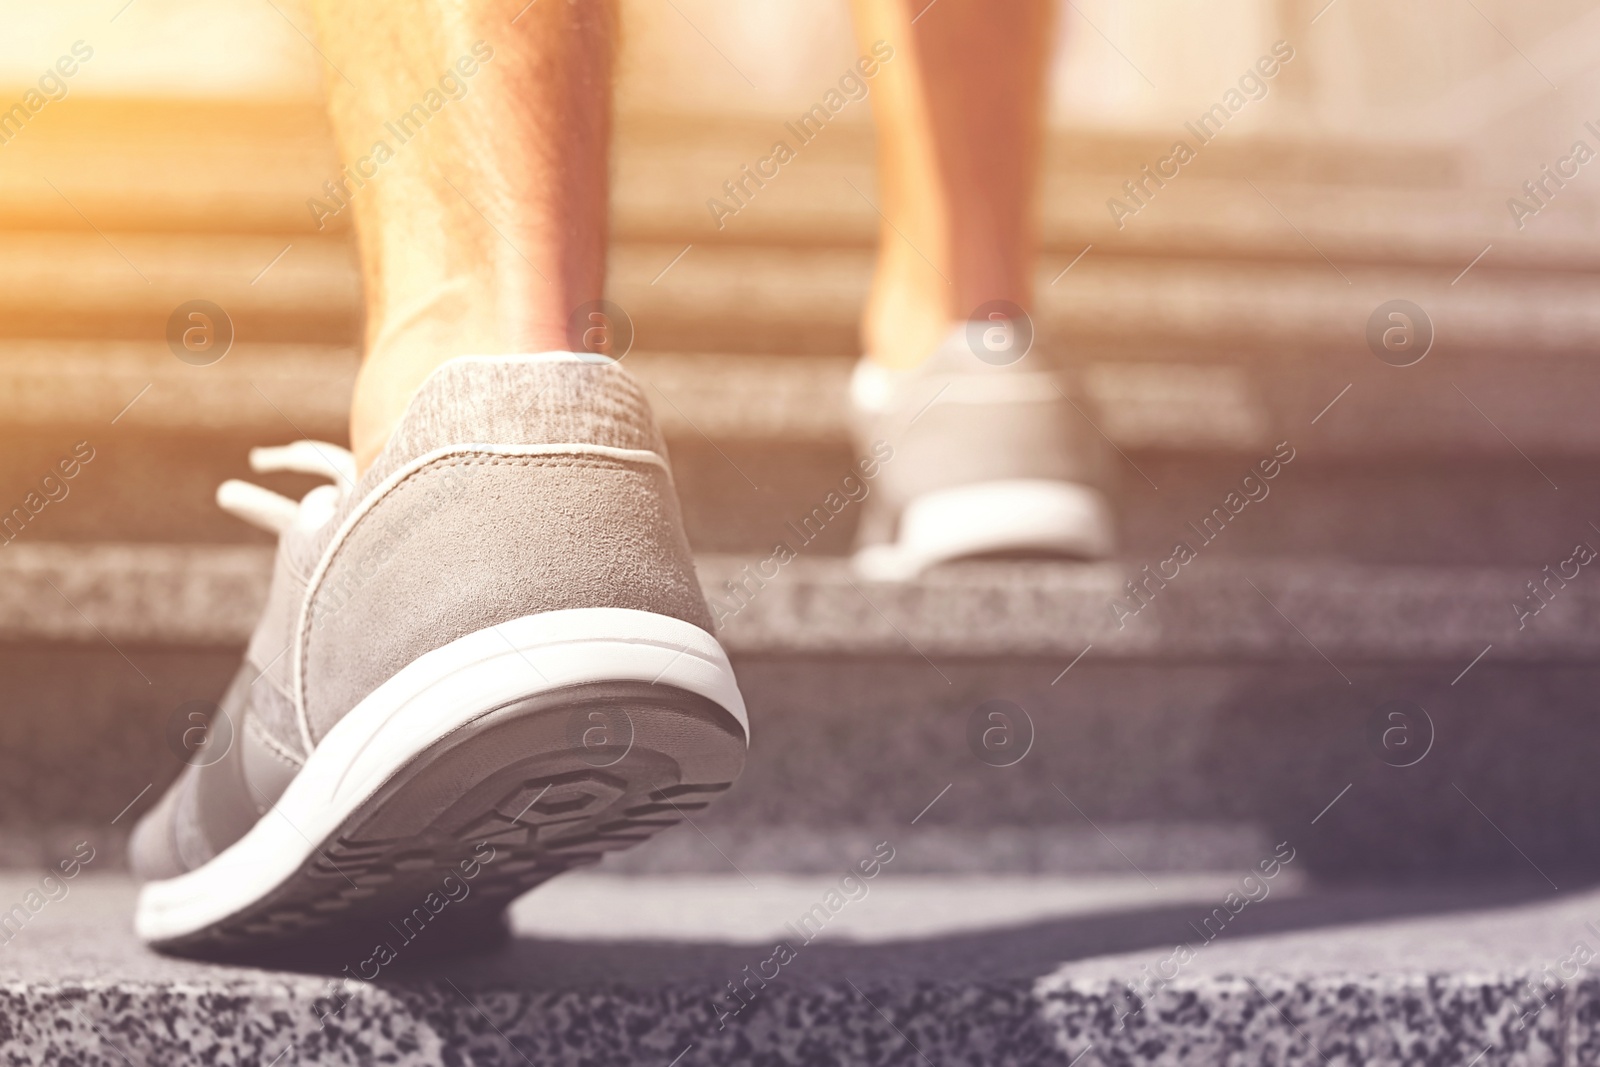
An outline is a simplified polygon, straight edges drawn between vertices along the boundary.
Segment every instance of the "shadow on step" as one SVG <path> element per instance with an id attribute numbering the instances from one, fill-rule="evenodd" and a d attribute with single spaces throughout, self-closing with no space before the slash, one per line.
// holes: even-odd
<path id="1" fill-rule="evenodd" d="M 1063 963 L 1150 949 L 1152 965 L 1181 942 L 1197 946 L 1204 941 L 1200 927 L 1210 912 L 1207 905 L 1191 904 L 1091 914 L 989 931 L 877 944 L 789 940 L 794 959 L 781 967 L 781 981 L 805 984 L 835 982 L 969 984 L 975 982 L 1013 983 L 1045 975 Z M 774 955 L 774 946 L 650 941 L 582 942 L 517 938 L 495 952 L 430 960 L 401 960 L 379 982 L 411 983 L 447 976 L 461 984 L 537 990 L 567 990 L 586 987 L 650 989 L 704 982 L 716 988 L 741 978 Z M 1395 888 L 1352 889 L 1248 904 L 1216 939 L 1217 943 L 1391 920 L 1421 919 L 1556 900 L 1543 883 L 1468 886 L 1451 889 Z"/>

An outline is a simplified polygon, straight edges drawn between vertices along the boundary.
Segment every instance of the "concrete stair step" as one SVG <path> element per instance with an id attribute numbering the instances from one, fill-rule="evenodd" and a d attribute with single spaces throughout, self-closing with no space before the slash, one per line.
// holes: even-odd
<path id="1" fill-rule="evenodd" d="M 1056 134 L 1046 142 L 1039 210 L 1041 244 L 1045 251 L 1075 256 L 1089 243 L 1102 252 L 1127 255 L 1188 255 L 1200 258 L 1320 261 L 1319 253 L 1340 261 L 1453 265 L 1452 277 L 1493 243 L 1492 262 L 1504 266 L 1590 271 L 1600 262 L 1591 250 L 1595 226 L 1592 198 L 1553 201 L 1539 212 L 1539 225 L 1518 231 L 1506 207 L 1507 191 L 1468 185 L 1451 154 L 1425 151 L 1398 161 L 1377 145 L 1320 145 L 1265 137 L 1207 144 L 1202 157 L 1159 188 L 1139 172 L 1170 152 L 1172 141 L 1113 135 Z M 871 132 L 863 127 L 834 127 L 802 148 L 797 159 L 760 187 L 740 169 L 770 154 L 774 138 L 791 139 L 781 126 L 734 123 L 694 126 L 669 120 L 653 127 L 637 122 L 620 126 L 613 206 L 616 232 L 627 240 L 872 245 L 882 223 L 876 213 Z M 1114 197 L 1137 212 L 1115 219 L 1107 203 Z M 1137 201 L 1124 188 L 1129 179 L 1146 181 Z M 716 199 L 737 213 L 717 215 L 707 203 Z M 736 200 L 722 183 L 744 180 Z"/>
<path id="2" fill-rule="evenodd" d="M 95 230 L 82 224 L 73 231 L 0 231 L 0 304 L 9 337 L 130 338 L 159 343 L 168 337 L 169 323 L 179 306 L 201 298 L 224 308 L 236 337 L 253 341 L 354 342 L 361 321 L 360 292 L 353 247 L 347 238 L 304 235 L 181 233 Z"/>
<path id="3" fill-rule="evenodd" d="M 1036 276 L 1038 329 L 1044 346 L 1149 345 L 1213 360 L 1227 350 L 1365 351 L 1364 330 L 1378 306 L 1402 293 L 1425 309 L 1441 345 L 1456 351 L 1579 352 L 1600 332 L 1600 278 L 1589 274 L 1476 268 L 1455 286 L 1459 272 L 1394 264 L 1341 265 L 1318 258 L 1290 263 L 1107 254 L 1071 265 L 1077 252 L 1044 254 Z M 874 258 L 870 249 L 695 247 L 662 276 L 684 245 L 676 243 L 618 245 L 613 252 L 609 293 L 634 319 L 641 343 L 657 349 L 848 353 L 854 351 L 856 326 Z"/>
<path id="4" fill-rule="evenodd" d="M 1106 205 L 1115 196 L 1136 207 L 1121 185 L 1167 153 L 1171 143 L 1146 137 L 1057 133 L 1047 144 L 1040 224 L 1046 249 L 1075 255 L 1086 243 L 1126 253 L 1174 252 L 1228 258 L 1315 259 L 1307 240 L 1336 260 L 1435 263 L 1460 269 L 1492 242 L 1498 265 L 1590 270 L 1597 266 L 1593 201 L 1581 190 L 1568 190 L 1540 214 L 1539 225 L 1518 233 L 1505 207 L 1506 190 L 1466 187 L 1454 156 L 1436 151 L 1246 137 L 1219 139 L 1164 187 L 1119 228 Z M 307 103 L 71 99 L 52 106 L 52 118 L 6 148 L 18 163 L 0 178 L 0 228 L 79 230 L 85 217 L 105 230 L 226 230 L 308 235 L 348 229 L 348 217 L 337 214 L 320 231 L 306 202 L 340 173 L 323 111 Z M 678 116 L 623 116 L 618 128 L 614 209 L 616 233 L 625 240 L 863 244 L 874 241 L 880 220 L 861 194 L 873 188 L 871 133 L 861 124 L 835 125 L 803 147 L 780 123 L 745 120 L 693 120 Z M 778 137 L 797 143 L 798 158 L 749 198 L 750 207 L 717 226 L 705 201 L 726 195 L 722 186 L 765 155 Z"/>
<path id="5" fill-rule="evenodd" d="M 1209 378 L 1223 388 L 1188 391 L 1162 388 L 1164 364 L 1106 363 L 1086 370 L 1098 387 L 1124 380 L 1102 371 L 1127 370 L 1128 391 L 1106 389 L 1079 407 L 1122 451 L 1109 454 L 1109 490 L 1120 530 L 1120 559 L 1138 567 L 1163 560 L 1234 492 L 1250 469 L 1286 441 L 1297 457 L 1205 552 L 1220 559 L 1291 555 L 1356 563 L 1527 568 L 1529 577 L 1570 556 L 1575 542 L 1594 535 L 1587 503 L 1600 488 L 1600 468 L 1583 377 L 1521 367 L 1523 395 L 1505 386 L 1505 375 L 1445 364 L 1387 384 L 1379 374 L 1321 384 L 1280 379 L 1283 396 L 1245 372 Z M 161 350 L 51 344 L 0 371 L 0 390 L 17 401 L 0 416 L 0 445 L 10 460 L 0 471 L 0 516 L 11 516 L 58 463 L 80 445 L 96 456 L 68 485 L 70 495 L 30 519 L 17 544 L 123 542 L 266 545 L 271 539 L 215 507 L 215 487 L 230 477 L 256 481 L 297 498 L 316 484 L 310 477 L 255 475 L 246 464 L 250 448 L 312 436 L 342 441 L 354 356 L 346 349 L 243 347 L 213 367 L 188 367 Z M 647 358 L 635 364 L 665 425 L 691 546 L 760 562 L 823 507 L 857 460 L 841 426 L 844 361 L 808 376 L 806 359 Z M 804 552 L 833 557 L 850 552 L 861 507 L 850 505 L 828 520 Z"/>
<path id="6" fill-rule="evenodd" d="M 1151 866 L 1214 869 L 1316 817 L 1323 843 L 1311 865 L 1324 877 L 1545 873 L 1559 881 L 1600 868 L 1600 783 L 1589 770 L 1600 732 L 1592 707 L 1600 599 L 1577 579 L 1520 629 L 1511 606 L 1524 575 L 1506 570 L 1197 560 L 1119 629 L 1109 606 L 1127 577 L 1116 565 L 989 564 L 954 567 L 902 588 L 856 582 L 838 560 L 798 559 L 725 616 L 719 635 L 734 657 L 756 733 L 750 765 L 731 799 L 637 852 L 639 871 L 706 871 L 757 863 L 810 871 L 835 864 L 842 844 L 912 827 L 937 837 L 940 870 L 1032 873 Z M 0 672 L 13 711 L 0 722 L 0 851 L 26 861 L 76 825 L 131 822 L 179 768 L 184 752 L 168 735 L 192 701 L 213 702 L 228 682 L 266 582 L 266 551 L 251 546 L 14 546 L 0 554 Z M 724 600 L 742 562 L 721 557 L 699 561 L 709 594 Z"/>
<path id="7" fill-rule="evenodd" d="M 305 199 L 320 194 L 322 182 L 338 174 L 338 161 L 324 109 L 314 104 L 194 98 L 183 100 L 72 97 L 52 104 L 48 122 L 36 123 L 5 145 L 12 164 L 0 178 L 0 228 L 86 230 L 85 218 L 103 229 L 179 232 L 224 231 L 312 236 L 317 230 Z"/>
<path id="8" fill-rule="evenodd" d="M 1037 276 L 1041 345 L 1154 345 L 1195 358 L 1214 359 L 1233 347 L 1258 355 L 1290 345 L 1307 352 L 1363 351 L 1366 325 L 1377 306 L 1401 293 L 1425 308 L 1443 351 L 1580 353 L 1600 336 L 1600 273 L 1507 269 L 1485 261 L 1456 285 L 1457 271 L 1385 263 L 1340 265 L 1319 258 L 1290 262 L 1135 256 L 1108 251 L 1070 267 L 1077 252 L 1044 255 Z M 11 231 L 0 234 L 0 307 L 10 337 L 163 339 L 173 310 L 189 300 L 208 299 L 227 311 L 240 340 L 353 344 L 361 314 L 354 250 L 346 238 L 322 236 L 148 233 L 83 229 L 73 231 Z M 621 242 L 613 248 L 608 295 L 630 315 L 641 350 L 852 354 L 874 255 L 869 248 L 702 245 L 676 242 Z"/>
<path id="9" fill-rule="evenodd" d="M 798 558 L 789 563 L 702 555 L 697 564 L 725 646 L 733 652 L 968 659 L 997 656 L 1072 656 L 1093 643 L 1101 656 L 1122 659 L 1181 657 L 1370 663 L 1466 660 L 1493 642 L 1499 659 L 1521 662 L 1586 661 L 1600 654 L 1600 589 L 1577 578 L 1543 604 L 1523 587 L 1532 576 L 1522 570 L 1197 559 L 1168 583 L 1123 564 L 971 563 L 937 569 L 918 581 L 897 586 L 855 580 L 842 559 Z M 15 543 L 0 558 L 0 639 L 123 643 L 146 647 L 242 647 L 264 600 L 272 555 L 267 547 L 132 544 L 60 545 Z M 1520 597 L 1529 611 L 1525 619 L 1510 606 Z M 1135 596 L 1127 587 L 1134 579 L 1146 583 Z"/>
<path id="10" fill-rule="evenodd" d="M 1515 460 L 1536 480 L 1543 480 L 1524 458 L 1588 458 L 1600 451 L 1600 428 L 1587 415 L 1600 400 L 1600 366 L 1586 356 L 1547 353 L 1511 361 L 1498 351 L 1452 351 L 1403 369 L 1381 364 L 1356 340 L 1344 337 L 1337 347 L 1263 355 L 1237 350 L 1220 359 L 1181 346 L 1085 344 L 1064 361 L 1040 352 L 1041 365 L 1060 365 L 1063 384 L 1077 399 L 1084 418 L 1138 462 L 1117 463 L 1115 473 L 1135 491 L 1159 482 L 1138 473 L 1169 454 L 1258 458 L 1286 439 L 1317 461 L 1395 464 L 1396 459 Z M 18 339 L 0 343 L 0 387 L 17 401 L 0 414 L 0 434 L 24 429 L 33 440 L 44 430 L 181 435 L 205 434 L 217 446 L 196 453 L 199 462 L 227 449 L 306 435 L 338 441 L 345 439 L 349 399 L 360 357 L 349 345 L 240 341 L 217 363 L 198 367 L 178 360 L 165 342 Z M 848 444 L 846 392 L 852 357 L 679 352 L 642 348 L 625 356 L 625 365 L 645 382 L 657 416 L 684 465 L 706 441 L 771 447 L 799 456 L 811 448 L 842 449 Z"/>
<path id="11" fill-rule="evenodd" d="M 1251 467 L 1287 441 L 1297 459 L 1207 553 L 1238 558 L 1289 553 L 1361 563 L 1541 567 L 1568 557 L 1575 542 L 1593 533 L 1585 502 L 1600 486 L 1600 425 L 1588 416 L 1600 399 L 1600 366 L 1581 356 L 1506 361 L 1491 354 L 1453 354 L 1399 370 L 1360 353 L 1255 359 L 1237 353 L 1225 363 L 1179 362 L 1157 350 L 1090 349 L 1063 371 L 1085 417 L 1115 445 L 1107 486 L 1118 512 L 1123 558 L 1138 565 L 1162 559 L 1236 488 Z M 80 441 L 98 457 L 71 486 L 71 501 L 42 513 L 27 541 L 264 543 L 268 540 L 214 507 L 214 488 L 228 477 L 257 478 L 245 466 L 250 447 L 310 436 L 343 441 L 357 356 L 349 346 L 242 343 L 213 366 L 185 365 L 160 342 L 13 341 L 0 365 L 0 390 L 15 400 L 0 413 L 0 441 L 11 460 L 0 473 L 0 504 L 8 515 Z M 855 461 L 844 426 L 849 358 L 636 352 L 625 362 L 646 384 L 669 440 L 692 545 L 701 551 L 763 558 L 826 499 Z M 860 508 L 849 507 L 829 523 L 807 553 L 848 553 Z M 281 476 L 261 480 L 297 497 L 312 486 L 311 479 Z M 162 471 L 160 491 L 152 491 L 149 472 Z"/>
<path id="12" fill-rule="evenodd" d="M 415 919 L 380 953 L 307 971 L 221 966 L 157 957 L 134 942 L 128 924 L 134 890 L 125 880 L 88 871 L 42 895 L 39 872 L 0 879 L 0 901 L 34 900 L 0 957 L 0 996 L 6 1007 L 0 1050 L 16 1062 L 275 1062 L 289 1056 L 324 1063 L 789 1063 L 1180 1064 L 1281 1065 L 1422 1063 L 1579 1065 L 1592 1062 L 1600 985 L 1575 958 L 1592 956 L 1600 897 L 1494 886 L 1321 891 L 1295 884 L 1297 860 L 1240 890 L 1244 872 L 1177 879 L 925 880 L 893 870 L 908 847 L 846 901 L 837 879 L 619 879 L 600 874 L 567 875 L 516 903 L 512 944 L 493 954 L 434 959 L 427 926 Z M 794 924 L 816 906 L 828 917 L 800 931 Z"/>
<path id="13" fill-rule="evenodd" d="M 1546 356 L 1511 364 L 1495 355 L 1460 353 L 1398 372 L 1365 354 L 1282 354 L 1265 360 L 1237 352 L 1227 360 L 1201 360 L 1191 350 L 1089 346 L 1062 367 L 1063 383 L 1077 397 L 1086 416 L 1120 448 L 1136 452 L 1253 453 L 1286 439 L 1311 442 L 1320 456 L 1355 459 L 1404 455 L 1513 455 L 1496 426 L 1532 456 L 1591 455 L 1600 451 L 1600 427 L 1581 416 L 1600 401 L 1600 369 L 1591 358 Z M 118 426 L 125 429 L 276 439 L 294 431 L 335 441 L 344 439 L 359 353 L 347 345 L 237 343 L 219 362 L 202 367 L 180 362 L 164 342 L 18 339 L 3 344 L 0 387 L 17 401 L 0 414 L 0 430 Z M 852 357 L 641 351 L 625 356 L 626 367 L 647 384 L 656 415 L 670 439 L 841 445 L 848 440 L 846 392 Z"/>
<path id="14" fill-rule="evenodd" d="M 1502 264 L 1595 268 L 1593 211 L 1583 190 L 1567 190 L 1526 234 L 1511 230 L 1503 190 L 1464 187 L 1455 156 L 1438 150 L 1241 136 L 1218 139 L 1119 228 L 1105 205 L 1111 196 L 1130 201 L 1122 184 L 1170 151 L 1170 141 L 1135 135 L 1056 133 L 1047 141 L 1041 224 L 1046 249 L 1076 254 L 1087 242 L 1128 252 L 1185 251 L 1220 257 L 1316 258 L 1294 227 L 1328 255 L 1353 259 L 1394 259 L 1462 266 L 1492 241 Z M 84 217 L 106 230 L 227 230 L 307 235 L 348 229 L 348 216 L 338 214 L 319 228 L 306 203 L 341 175 L 324 114 L 315 104 L 200 100 L 73 100 L 53 104 L 51 118 L 6 148 L 16 163 L 0 180 L 0 228 L 80 230 Z M 873 189 L 871 130 L 859 123 L 837 123 L 803 146 L 780 122 L 624 115 L 618 125 L 614 211 L 616 231 L 622 239 L 866 245 L 875 239 L 880 220 L 863 194 Z M 706 200 L 726 196 L 723 185 L 770 152 L 775 138 L 799 148 L 797 159 L 758 189 L 746 178 L 750 206 L 718 226 Z"/>

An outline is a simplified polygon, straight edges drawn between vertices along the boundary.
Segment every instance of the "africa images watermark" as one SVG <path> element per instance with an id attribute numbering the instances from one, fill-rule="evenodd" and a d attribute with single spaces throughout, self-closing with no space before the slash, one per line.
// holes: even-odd
<path id="1" fill-rule="evenodd" d="M 399 926 L 392 919 L 388 924 L 396 933 L 399 943 L 384 941 L 374 946 L 371 955 L 342 969 L 350 978 L 365 981 L 375 981 L 384 967 L 394 963 L 401 950 L 419 938 L 432 922 L 452 904 L 459 904 L 469 896 L 472 890 L 470 884 L 496 857 L 496 849 L 486 842 L 478 842 L 470 857 L 459 862 L 460 876 L 453 869 L 441 877 L 437 889 L 428 891 L 411 911 L 399 917 Z"/>
<path id="2" fill-rule="evenodd" d="M 1537 215 L 1554 200 L 1555 196 L 1570 181 L 1579 176 L 1581 167 L 1597 157 L 1597 152 L 1584 140 L 1578 139 L 1571 145 L 1568 154 L 1558 158 L 1553 165 L 1543 164 L 1539 175 L 1523 183 L 1522 192 L 1526 199 L 1512 196 L 1506 202 L 1509 213 L 1518 230 L 1525 229 L 1527 219 Z M 1585 122 L 1585 129 L 1600 143 L 1600 129 L 1593 121 Z"/>
<path id="3" fill-rule="evenodd" d="M 893 459 L 894 449 L 887 441 L 873 441 L 870 455 L 859 460 L 840 481 L 837 489 L 827 493 L 820 504 L 814 507 L 796 523 L 785 520 L 785 529 L 794 535 L 794 544 L 787 539 L 777 543 L 767 557 L 754 565 L 745 564 L 735 578 L 724 582 L 725 592 L 709 598 L 709 606 L 715 626 L 720 629 L 726 620 L 735 616 L 747 607 L 769 582 L 777 578 L 784 567 L 798 557 L 800 550 L 813 541 L 851 504 L 863 502 L 871 491 L 870 481 L 879 474 L 882 465 Z"/>
<path id="4" fill-rule="evenodd" d="M 866 898 L 870 890 L 869 884 L 896 855 L 895 849 L 886 840 L 874 846 L 873 854 L 846 871 L 835 888 L 830 889 L 794 922 L 783 924 L 792 938 L 777 942 L 770 956 L 756 964 L 754 974 L 748 964 L 742 969 L 743 979 L 727 981 L 728 993 L 721 995 L 732 1004 L 732 1008 L 713 1002 L 719 1030 L 725 1029 L 727 1020 L 736 1016 L 756 1000 L 769 981 L 777 979 L 783 968 L 793 962 L 799 955 L 795 942 L 802 948 L 818 936 L 829 921 L 849 904 Z"/>
<path id="5" fill-rule="evenodd" d="M 43 72 L 36 81 L 36 87 L 26 90 L 21 99 L 0 113 L 0 145 L 9 143 L 40 112 L 50 103 L 64 100 L 68 95 L 69 87 L 66 80 L 77 73 L 81 65 L 94 57 L 94 49 L 81 39 L 71 45 L 70 52 L 59 57 L 54 65 Z"/>
<path id="6" fill-rule="evenodd" d="M 470 882 L 479 876 L 487 865 L 495 861 L 497 853 L 493 845 L 480 840 L 469 857 L 461 860 L 441 877 L 436 888 L 428 891 L 410 911 L 387 923 L 397 936 L 395 941 L 384 940 L 374 946 L 369 956 L 341 968 L 343 976 L 329 976 L 326 980 L 323 995 L 313 999 L 310 1009 L 317 1018 L 319 1033 L 349 1005 L 352 988 L 377 980 L 384 968 L 394 963 L 405 948 L 421 937 L 431 924 L 452 905 L 464 902 L 472 892 Z"/>
<path id="7" fill-rule="evenodd" d="M 836 88 L 829 89 L 822 98 L 794 122 L 785 122 L 784 127 L 802 147 L 811 142 L 850 103 L 864 100 L 870 91 L 868 83 L 895 54 L 894 48 L 881 39 L 873 43 L 868 55 L 861 56 L 839 79 Z M 706 205 L 719 230 L 725 227 L 727 218 L 738 214 L 769 181 L 778 177 L 782 167 L 797 157 L 797 150 L 784 139 L 774 142 L 767 156 L 760 159 L 753 166 L 746 164 L 741 167 L 739 177 L 723 182 L 723 189 L 732 205 L 720 198 L 708 198 Z"/>
<path id="8" fill-rule="evenodd" d="M 67 498 L 71 490 L 70 483 L 96 455 L 95 448 L 86 440 L 77 443 L 70 454 L 61 458 L 39 481 L 37 490 L 31 490 L 24 495 L 20 503 L 0 513 L 0 547 L 8 546 L 50 503 L 59 503 Z"/>
<path id="9" fill-rule="evenodd" d="M 1541 571 L 1542 577 L 1537 583 L 1532 578 L 1526 581 L 1528 595 L 1512 602 L 1512 608 L 1517 617 L 1519 630 L 1525 629 L 1529 619 L 1536 616 L 1571 582 L 1581 575 L 1582 569 L 1597 558 L 1596 550 L 1586 542 L 1580 541 L 1574 546 L 1571 556 L 1557 564 L 1546 564 Z"/>
<path id="10" fill-rule="evenodd" d="M 1107 200 L 1108 212 L 1119 230 L 1125 227 L 1125 218 L 1137 214 L 1153 200 L 1156 192 L 1181 173 L 1181 168 L 1197 158 L 1200 149 L 1216 137 L 1232 117 L 1242 111 L 1249 102 L 1264 99 L 1269 93 L 1269 83 L 1296 54 L 1287 41 L 1281 40 L 1272 45 L 1269 54 L 1262 56 L 1239 77 L 1236 87 L 1227 89 L 1219 103 L 1213 105 L 1192 122 L 1184 122 L 1184 128 L 1196 139 L 1194 145 L 1181 138 L 1173 143 L 1168 154 L 1152 165 L 1146 164 L 1141 167 L 1139 176 L 1122 183 L 1126 201 L 1114 196 Z"/>
<path id="11" fill-rule="evenodd" d="M 73 856 L 60 861 L 55 868 L 60 871 L 59 878 L 54 870 L 44 875 L 36 887 L 25 890 L 20 901 L 7 910 L 0 911 L 0 947 L 8 946 L 46 905 L 65 899 L 70 891 L 68 883 L 79 875 L 84 867 L 95 859 L 96 851 L 88 841 L 82 841 L 75 844 Z"/>
<path id="12" fill-rule="evenodd" d="M 1187 942 L 1178 944 L 1152 968 L 1147 964 L 1141 968 L 1143 974 L 1141 980 L 1126 982 L 1127 998 L 1134 1006 L 1131 1011 L 1118 1012 L 1118 1030 L 1124 1029 L 1128 1018 L 1139 1014 L 1159 991 L 1178 977 L 1184 968 L 1198 958 L 1199 952 L 1219 937 L 1250 904 L 1262 902 L 1271 894 L 1271 883 L 1296 856 L 1296 850 L 1286 841 L 1276 845 L 1272 855 L 1260 861 L 1255 869 L 1242 877 L 1236 888 L 1226 894 L 1222 903 L 1201 920 L 1200 925 L 1189 924 L 1201 938 L 1198 944 Z"/>
<path id="13" fill-rule="evenodd" d="M 342 166 L 339 178 L 325 181 L 323 187 L 328 202 L 313 197 L 307 200 L 307 207 L 319 230 L 325 228 L 327 220 L 343 213 L 356 193 L 377 176 L 380 167 L 394 158 L 398 150 L 415 137 L 449 102 L 462 100 L 468 93 L 468 80 L 493 58 L 495 50 L 482 39 L 471 45 L 470 55 L 463 55 L 439 77 L 436 87 L 430 87 L 419 101 L 383 126 L 397 141 L 393 147 L 384 139 L 376 140 L 368 154 Z"/>
<path id="14" fill-rule="evenodd" d="M 1534 1022 L 1547 1006 L 1556 1001 L 1568 984 L 1582 976 L 1597 953 L 1584 940 L 1576 940 L 1569 954 L 1542 970 L 1537 986 L 1515 1000 L 1515 1006 L 1518 1013 L 1517 1031 L 1521 1032 Z M 1600 939 L 1600 928 L 1591 920 L 1584 923 L 1585 929 L 1592 935 Z"/>
<path id="15" fill-rule="evenodd" d="M 1196 536 L 1199 547 L 1203 547 L 1218 537 L 1252 502 L 1261 503 L 1272 492 L 1269 483 L 1296 457 L 1296 451 L 1286 440 L 1277 444 L 1272 455 L 1259 460 L 1241 480 L 1238 489 L 1229 491 L 1220 505 L 1216 506 L 1196 524 L 1192 521 L 1187 524 Z M 1184 567 L 1198 557 L 1198 549 L 1187 541 L 1180 541 L 1175 544 L 1171 555 L 1156 565 L 1154 572 L 1148 563 L 1142 569 L 1143 578 L 1125 583 L 1125 601 L 1111 601 L 1108 606 L 1119 630 L 1125 628 L 1128 619 L 1141 613 L 1166 585 L 1180 576 Z"/>

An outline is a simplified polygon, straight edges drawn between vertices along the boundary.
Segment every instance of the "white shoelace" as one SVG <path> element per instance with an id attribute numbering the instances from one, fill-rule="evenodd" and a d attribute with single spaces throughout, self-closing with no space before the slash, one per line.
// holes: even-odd
<path id="1" fill-rule="evenodd" d="M 216 501 L 226 512 L 277 535 L 294 526 L 313 529 L 324 524 L 355 484 L 356 470 L 352 452 L 328 442 L 301 440 L 286 446 L 251 449 L 249 458 L 251 469 L 258 473 L 293 472 L 326 477 L 335 484 L 314 488 L 299 502 L 255 484 L 230 478 L 218 487 Z"/>

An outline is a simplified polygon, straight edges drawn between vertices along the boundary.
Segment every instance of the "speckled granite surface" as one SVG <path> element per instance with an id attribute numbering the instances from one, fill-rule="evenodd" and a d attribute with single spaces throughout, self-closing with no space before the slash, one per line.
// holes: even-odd
<path id="1" fill-rule="evenodd" d="M 1575 583 L 1524 627 L 1510 604 L 1529 576 L 1525 568 L 1360 565 L 1280 557 L 1240 561 L 1206 553 L 1205 543 L 1180 525 L 1173 534 L 1199 541 L 1197 561 L 1157 588 L 1137 563 L 976 562 L 931 571 L 917 581 L 896 586 L 854 582 L 844 560 L 808 553 L 763 578 L 753 576 L 771 548 L 740 556 L 698 555 L 695 564 L 709 600 L 721 605 L 719 639 L 734 654 L 929 656 L 935 661 L 978 656 L 1072 658 L 1091 643 L 1102 658 L 1195 657 L 1330 662 L 1442 661 L 1460 668 L 1492 642 L 1498 661 L 1591 660 L 1600 648 L 1600 587 Z M 138 646 L 235 647 L 246 641 L 265 597 L 271 554 L 265 547 L 236 545 L 39 543 L 14 545 L 0 561 L 0 637 L 8 641 L 119 642 Z M 1129 580 L 1150 581 L 1145 609 L 1126 595 Z"/>
<path id="2" fill-rule="evenodd" d="M 133 888 L 118 878 L 84 879 L 63 899 L 46 905 L 0 952 L 0 1063 L 491 1064 L 964 1064 L 1377 1065 L 1576 1065 L 1593 1063 L 1600 1041 L 1600 981 L 1573 959 L 1576 946 L 1600 947 L 1600 892 L 1534 898 L 1511 889 L 1347 891 L 1271 897 L 1244 906 L 1209 944 L 1196 927 L 1222 903 L 1215 885 L 1192 884 L 1177 899 L 1116 906 L 1118 889 L 1083 895 L 1059 914 L 1005 923 L 1012 891 L 994 884 L 983 907 L 988 924 L 878 943 L 821 939 L 799 951 L 739 1014 L 719 1020 L 719 993 L 771 955 L 749 924 L 733 923 L 727 938 L 707 939 L 703 924 L 673 923 L 672 894 L 703 919 L 750 889 L 736 879 L 683 894 L 658 880 L 638 880 L 639 899 L 654 901 L 662 926 L 654 935 L 604 940 L 529 935 L 531 897 L 523 902 L 523 933 L 500 952 L 472 958 L 401 958 L 376 982 L 341 981 L 336 974 L 216 966 L 152 956 L 133 941 L 126 922 Z M 1164 962 L 1186 938 L 1194 957 L 1176 968 Z M 890 907 L 904 904 L 886 879 L 874 893 Z M 7 902 L 26 888 L 26 878 L 0 879 Z M 592 897 L 594 908 L 615 907 L 616 886 Z M 582 912 L 581 893 L 548 906 Z"/>
<path id="3" fill-rule="evenodd" d="M 1060 1048 L 1080 1050 L 1091 1042 L 1104 1064 L 1289 1064 L 1587 1065 L 1600 1049 L 1600 955 L 1600 896 L 1590 891 L 1541 903 L 1234 940 L 1224 937 L 1199 948 L 1187 964 L 1170 963 L 1171 951 L 1112 955 L 1066 963 L 1035 983 L 1040 1010 Z M 1168 983 L 1149 977 L 1162 971 L 1176 974 Z"/>

